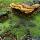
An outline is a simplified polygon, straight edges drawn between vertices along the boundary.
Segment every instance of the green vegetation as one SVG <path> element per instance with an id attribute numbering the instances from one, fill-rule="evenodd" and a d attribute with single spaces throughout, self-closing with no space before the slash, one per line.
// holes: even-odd
<path id="1" fill-rule="evenodd" d="M 20 16 L 22 17 L 15 15 L 14 16 L 11 12 L 8 19 L 3 22 L 0 23 L 0 36 L 2 36 L 6 33 L 5 32 L 9 31 L 12 35 L 16 35 L 18 40 L 20 40 L 20 38 L 24 36 L 26 33 L 27 35 L 27 29 L 29 29 L 33 37 L 36 36 L 40 36 L 40 12 L 36 12 L 37 14 L 37 15 L 34 13 L 35 14 L 30 17 L 26 17 Z M 22 2 L 20 3 L 25 2 L 29 1 L 32 2 L 34 0 L 0 0 L 0 14 L 2 14 L 8 10 L 10 10 L 8 8 L 9 4 L 13 2 L 17 3 L 18 1 L 18 3 Z"/>

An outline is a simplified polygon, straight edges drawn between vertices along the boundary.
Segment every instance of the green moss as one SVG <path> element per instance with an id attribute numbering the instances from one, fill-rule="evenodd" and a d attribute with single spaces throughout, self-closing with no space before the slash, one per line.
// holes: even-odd
<path id="1" fill-rule="evenodd" d="M 10 15 L 12 14 L 8 15 L 11 17 L 9 19 L 2 23 L 0 23 L 0 35 L 2 35 L 2 37 L 5 32 L 10 30 L 10 31 L 14 36 L 14 34 L 18 37 L 16 38 L 20 38 L 26 34 L 27 34 L 27 28 L 29 28 L 29 29 L 32 34 L 32 36 L 40 36 L 40 12 L 38 13 L 36 14 L 38 15 L 33 14 L 35 15 L 29 18 L 30 17 L 22 17 L 24 16 L 20 17 L 16 15 Z M 2 5 L 0 5 L 0 10 L 0 14 L 2 12 L 6 12 L 7 11 L 7 7 L 8 7 L 10 3 L 15 2 L 16 3 L 20 3 L 29 1 L 32 2 L 34 0 L 0 0 L 0 4 L 2 3 Z"/>

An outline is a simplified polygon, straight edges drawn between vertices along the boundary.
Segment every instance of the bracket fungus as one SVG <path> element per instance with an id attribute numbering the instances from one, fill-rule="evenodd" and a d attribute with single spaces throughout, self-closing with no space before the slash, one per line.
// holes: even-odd
<path id="1" fill-rule="evenodd" d="M 29 14 L 33 12 L 39 8 L 40 6 L 40 4 L 36 4 L 30 5 L 32 6 L 22 3 L 24 4 L 12 3 L 10 5 L 11 9 L 19 10 L 24 13 L 27 14 Z"/>

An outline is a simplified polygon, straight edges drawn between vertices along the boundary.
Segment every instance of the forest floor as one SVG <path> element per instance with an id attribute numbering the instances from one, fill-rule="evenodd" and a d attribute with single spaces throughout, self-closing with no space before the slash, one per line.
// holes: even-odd
<path id="1" fill-rule="evenodd" d="M 35 37 L 36 38 L 38 37 L 40 38 L 40 12 L 34 12 L 34 14 L 30 17 L 17 16 L 17 15 L 13 15 L 13 13 L 9 14 L 8 18 L 6 20 L 5 19 L 2 19 L 2 20 L 0 19 L 1 21 L 0 21 L 0 39 L 2 37 L 2 40 L 4 39 L 4 40 L 11 40 L 14 39 L 14 37 L 17 38 L 17 40 L 20 40 L 21 39 L 24 38 L 24 35 L 26 35 L 27 36 L 27 29 L 29 29 L 31 33 L 32 37 Z M 13 3 L 14 2 L 14 3 L 26 3 L 28 1 L 28 2 L 32 2 L 32 0 L 26 0 L 26 1 L 25 0 L 0 0 L 0 15 L 2 15 L 5 14 L 8 10 L 11 10 L 8 8 L 9 7 L 10 3 Z M 36 13 L 36 14 L 35 13 Z M 4 21 L 5 20 L 5 21 Z M 2 22 L 1 22 L 2 21 Z M 7 35 L 7 36 L 6 36 Z"/>

